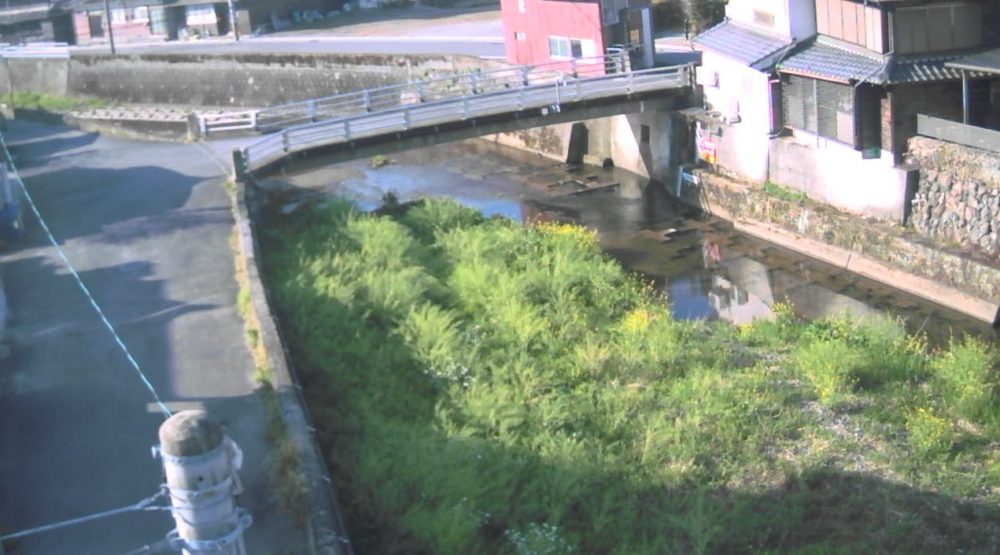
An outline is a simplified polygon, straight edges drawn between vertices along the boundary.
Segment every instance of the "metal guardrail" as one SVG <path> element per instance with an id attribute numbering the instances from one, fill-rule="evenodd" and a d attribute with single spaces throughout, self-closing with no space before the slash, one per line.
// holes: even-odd
<path id="1" fill-rule="evenodd" d="M 530 66 L 517 66 L 489 71 L 478 71 L 307 100 L 284 104 L 252 111 L 215 115 L 199 115 L 199 128 L 203 136 L 209 136 L 214 132 L 244 130 L 271 132 L 293 126 L 364 113 L 383 111 L 405 105 L 424 103 L 466 95 L 475 95 L 551 83 L 572 78 L 620 73 L 628 70 L 628 58 L 625 54 L 568 60 Z M 248 116 L 250 112 L 256 113 L 254 117 Z"/>
<path id="2" fill-rule="evenodd" d="M 238 172 L 251 172 L 296 152 L 371 137 L 529 109 L 544 108 L 557 112 L 565 104 L 658 90 L 686 87 L 690 85 L 691 66 L 686 65 L 624 73 L 565 79 L 558 79 L 549 84 L 529 85 L 489 93 L 467 94 L 430 102 L 408 104 L 370 113 L 361 113 L 320 122 L 294 126 L 268 136 L 241 149 L 237 157 Z"/>
<path id="3" fill-rule="evenodd" d="M 1000 131 L 956 122 L 922 114 L 917 114 L 917 134 L 945 141 L 990 151 L 1000 154 Z"/>

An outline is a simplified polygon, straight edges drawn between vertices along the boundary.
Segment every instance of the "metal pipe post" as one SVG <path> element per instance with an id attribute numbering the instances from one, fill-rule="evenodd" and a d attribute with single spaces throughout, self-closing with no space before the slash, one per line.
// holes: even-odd
<path id="1" fill-rule="evenodd" d="M 962 70 L 962 99 L 963 119 L 963 123 L 967 125 L 970 123 L 970 97 L 968 75 L 966 71 Z"/>
<path id="2" fill-rule="evenodd" d="M 105 16 L 110 44 L 110 53 L 115 56 L 116 51 L 113 33 L 111 15 L 110 9 L 109 0 L 104 1 L 105 12 Z"/>
<path id="3" fill-rule="evenodd" d="M 251 515 L 236 506 L 235 497 L 242 490 L 237 474 L 242 462 L 242 454 L 232 440 L 225 436 L 220 425 L 202 411 L 182 411 L 168 418 L 159 429 L 160 444 L 158 450 L 162 461 L 176 526 L 167 536 L 171 546 L 187 555 L 210 552 L 220 555 L 246 555 L 242 532 L 252 523 Z"/>

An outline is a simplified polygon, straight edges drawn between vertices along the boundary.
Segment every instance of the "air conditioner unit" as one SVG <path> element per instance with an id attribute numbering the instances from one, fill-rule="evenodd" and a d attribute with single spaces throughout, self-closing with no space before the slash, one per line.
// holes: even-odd
<path id="1" fill-rule="evenodd" d="M 719 77 L 718 72 L 704 67 L 703 65 L 696 68 L 696 83 L 704 87 L 718 87 Z"/>

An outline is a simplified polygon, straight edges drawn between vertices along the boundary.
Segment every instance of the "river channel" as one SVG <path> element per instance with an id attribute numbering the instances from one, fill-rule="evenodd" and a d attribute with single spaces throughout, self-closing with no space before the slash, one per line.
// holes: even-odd
<path id="1" fill-rule="evenodd" d="M 771 316 L 774 303 L 787 301 L 802 318 L 813 319 L 847 313 L 860 317 L 885 313 L 902 319 L 911 331 L 925 331 L 935 343 L 968 334 L 996 340 L 999 335 L 987 324 L 949 309 L 844 270 L 735 231 L 730 223 L 678 204 L 667 193 L 663 184 L 649 181 L 623 170 L 590 167 L 574 168 L 531 154 L 478 139 L 392 154 L 387 165 L 375 169 L 368 158 L 287 176 L 282 180 L 304 190 L 348 198 L 364 210 L 378 207 L 385 192 L 392 191 L 403 201 L 432 196 L 451 197 L 488 215 L 502 215 L 518 221 L 555 220 L 573 222 L 598 230 L 603 248 L 629 269 L 647 276 L 664 295 L 675 317 L 682 319 L 719 319 L 738 324 Z"/>

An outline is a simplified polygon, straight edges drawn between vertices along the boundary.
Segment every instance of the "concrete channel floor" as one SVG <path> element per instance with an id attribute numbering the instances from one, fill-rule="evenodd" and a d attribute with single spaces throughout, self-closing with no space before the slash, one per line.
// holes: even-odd
<path id="1" fill-rule="evenodd" d="M 242 477 L 246 490 L 239 501 L 256 519 L 246 536 L 249 554 L 304 553 L 303 533 L 294 529 L 272 502 L 265 475 L 270 452 L 264 436 L 264 409 L 254 390 L 251 358 L 245 346 L 229 241 L 233 223 L 228 196 L 221 184 L 225 169 L 201 145 L 126 141 L 39 123 L 12 121 L 6 134 L 21 175 L 60 245 L 170 411 L 201 407 L 221 421 L 245 453 Z M 162 480 L 160 463 L 149 454 L 163 419 L 150 394 L 123 355 L 32 216 L 26 215 L 27 233 L 18 245 L 0 254 L 0 266 L 11 310 L 12 353 L 0 363 L 0 528 L 10 532 L 129 505 L 154 493 Z M 174 526 L 168 512 L 126 514 L 22 539 L 13 553 L 120 555 L 157 543 Z"/>

